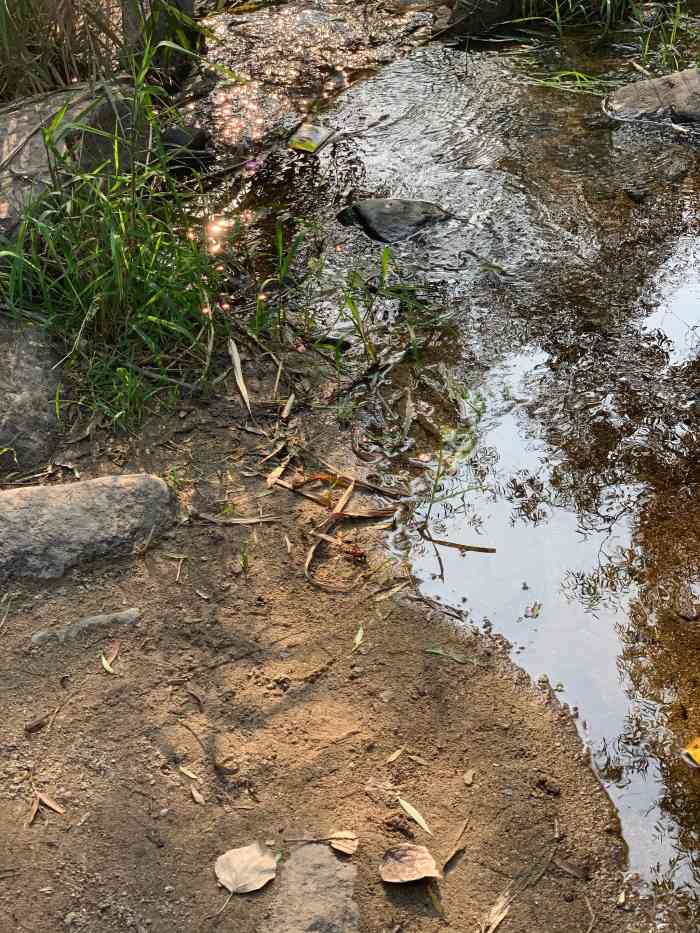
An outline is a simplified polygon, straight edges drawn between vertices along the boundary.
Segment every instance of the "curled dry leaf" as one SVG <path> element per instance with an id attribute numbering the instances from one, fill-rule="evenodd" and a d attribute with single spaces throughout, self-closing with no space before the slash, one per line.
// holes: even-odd
<path id="1" fill-rule="evenodd" d="M 386 763 L 389 764 L 394 762 L 398 759 L 405 749 L 406 745 L 402 746 L 394 752 L 386 759 Z"/>
<path id="2" fill-rule="evenodd" d="M 191 795 L 193 799 L 197 804 L 204 805 L 206 800 L 198 789 L 195 784 L 191 784 L 190 789 Z"/>
<path id="3" fill-rule="evenodd" d="M 428 849 L 424 846 L 411 844 L 402 844 L 389 849 L 384 853 L 380 867 L 380 875 L 383 881 L 390 883 L 406 883 L 428 878 L 435 878 L 440 879 L 442 875 Z"/>
<path id="4" fill-rule="evenodd" d="M 63 815 L 65 812 L 64 808 L 62 807 L 47 795 L 39 791 L 36 791 L 36 796 L 41 804 L 59 814 Z"/>
<path id="5" fill-rule="evenodd" d="M 215 865 L 215 873 L 220 884 L 233 894 L 239 894 L 248 893 L 262 888 L 275 877 L 277 864 L 274 855 L 264 846 L 256 842 L 247 846 L 229 850 L 217 858 Z"/>
<path id="6" fill-rule="evenodd" d="M 358 837 L 355 833 L 348 831 L 336 831 L 328 837 L 331 848 L 344 854 L 351 855 L 355 853 L 359 845 Z"/>

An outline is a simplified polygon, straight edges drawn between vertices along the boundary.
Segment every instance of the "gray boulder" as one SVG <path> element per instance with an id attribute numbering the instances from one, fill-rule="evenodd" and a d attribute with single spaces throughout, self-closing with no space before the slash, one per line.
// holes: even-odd
<path id="1" fill-rule="evenodd" d="M 695 66 L 683 71 L 674 73 L 658 78 L 637 81 L 617 89 L 603 102 L 603 109 L 608 115 L 618 119 L 631 120 L 640 119 L 661 121 L 666 120 L 688 123 L 700 122 L 700 73 Z"/>
<path id="2" fill-rule="evenodd" d="M 0 319 L 0 440 L 0 469 L 0 473 L 29 469 L 49 459 L 55 447 L 58 427 L 53 403 L 59 380 L 59 372 L 53 368 L 57 361 L 57 357 L 49 341 L 38 327 L 17 325 L 10 321 Z"/>
<path id="3" fill-rule="evenodd" d="M 82 562 L 100 558 L 129 555 L 155 538 L 174 521 L 175 511 L 169 488 L 160 478 L 147 474 L 106 477 L 58 486 L 35 486 L 0 493 L 0 582 L 15 577 L 31 576 L 42 578 L 59 577 L 69 568 Z"/>

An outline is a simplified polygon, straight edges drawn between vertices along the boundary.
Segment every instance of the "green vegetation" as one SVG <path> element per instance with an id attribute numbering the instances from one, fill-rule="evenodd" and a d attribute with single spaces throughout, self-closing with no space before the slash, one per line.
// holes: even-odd
<path id="1" fill-rule="evenodd" d="M 0 0 L 0 100 L 9 100 L 21 95 L 35 94 L 91 77 L 96 77 L 111 72 L 119 37 L 117 27 L 120 21 L 118 0 L 73 0 L 67 3 L 56 0 Z"/>
<path id="2" fill-rule="evenodd" d="M 149 397 L 179 388 L 184 381 L 201 386 L 207 378 L 215 334 L 225 330 L 225 317 L 216 304 L 218 273 L 208 249 L 203 222 L 194 218 L 190 200 L 169 174 L 166 156 L 159 140 L 155 107 L 159 91 L 145 83 L 140 73 L 132 100 L 131 137 L 120 147 L 115 136 L 110 138 L 111 164 L 106 172 L 99 166 L 83 172 L 65 157 L 59 156 L 54 144 L 61 125 L 60 114 L 45 134 L 53 153 L 54 191 L 47 192 L 30 207 L 12 246 L 0 252 L 0 304 L 11 314 L 41 321 L 64 345 L 67 368 L 80 375 L 78 396 L 73 402 L 101 412 L 117 425 L 128 427 L 139 421 Z M 153 137 L 152 147 L 143 149 L 144 126 Z M 93 130 L 99 138 L 107 134 Z"/>

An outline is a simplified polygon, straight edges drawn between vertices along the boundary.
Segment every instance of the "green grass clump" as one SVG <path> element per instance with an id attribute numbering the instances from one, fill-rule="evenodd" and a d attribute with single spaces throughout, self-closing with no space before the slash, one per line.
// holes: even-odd
<path id="1" fill-rule="evenodd" d="M 79 172 L 64 160 L 57 159 L 54 166 L 55 187 L 32 204 L 12 245 L 0 252 L 0 307 L 12 315 L 38 320 L 64 345 L 66 369 L 75 375 L 76 403 L 106 415 L 117 426 L 131 427 L 138 423 L 150 397 L 178 391 L 184 382 L 199 389 L 206 384 L 215 337 L 226 330 L 226 320 L 217 303 L 219 274 L 208 252 L 203 220 L 193 217 L 189 200 L 168 173 L 165 155 L 158 149 L 158 125 L 150 106 L 150 90 L 141 88 L 134 97 L 133 106 L 143 112 L 131 121 L 136 129 L 148 120 L 155 143 L 145 162 L 131 161 L 129 166 L 112 165 L 108 171 Z"/>

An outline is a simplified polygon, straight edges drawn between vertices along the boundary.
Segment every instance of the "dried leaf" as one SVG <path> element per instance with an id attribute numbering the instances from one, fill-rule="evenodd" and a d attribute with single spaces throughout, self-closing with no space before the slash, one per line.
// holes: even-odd
<path id="1" fill-rule="evenodd" d="M 236 383 L 249 413 L 252 418 L 252 412 L 247 388 L 244 380 L 239 352 L 236 344 L 233 338 L 229 336 L 228 345 L 228 350 L 233 366 Z"/>
<path id="2" fill-rule="evenodd" d="M 329 836 L 328 840 L 331 848 L 344 854 L 351 855 L 355 853 L 359 845 L 359 839 L 355 833 L 348 831 L 336 831 Z"/>
<path id="3" fill-rule="evenodd" d="M 682 754 L 683 759 L 692 767 L 700 768 L 700 737 L 696 737 L 683 749 Z"/>
<path id="4" fill-rule="evenodd" d="M 57 813 L 62 815 L 66 812 L 62 807 L 45 794 L 39 791 L 36 791 L 36 795 L 38 799 L 43 805 Z"/>
<path id="5" fill-rule="evenodd" d="M 277 522 L 278 516 L 261 516 L 239 517 L 221 517 L 198 511 L 192 510 L 192 514 L 206 521 L 220 525 L 251 525 L 269 522 Z"/>
<path id="6" fill-rule="evenodd" d="M 380 875 L 383 881 L 390 883 L 404 883 L 416 881 L 425 878 L 442 878 L 433 857 L 427 848 L 421 845 L 407 844 L 402 844 L 389 849 L 384 853 L 380 867 Z"/>
<path id="7" fill-rule="evenodd" d="M 288 536 L 284 534 L 284 539 L 286 547 L 288 554 L 291 554 L 292 550 L 292 544 Z"/>
<path id="8" fill-rule="evenodd" d="M 425 831 L 432 836 L 433 834 L 422 815 L 408 802 L 399 796 L 397 799 L 400 806 L 409 817 L 413 820 Z"/>
<path id="9" fill-rule="evenodd" d="M 204 805 L 206 800 L 198 789 L 194 783 L 190 787 L 191 796 L 197 804 Z"/>
<path id="10" fill-rule="evenodd" d="M 266 479 L 266 484 L 270 489 L 283 474 L 287 467 L 292 457 L 288 456 L 276 467 L 269 473 Z"/>
<path id="11" fill-rule="evenodd" d="M 464 784 L 469 787 L 473 785 L 474 779 L 476 772 L 473 768 L 466 771 L 464 775 Z"/>
<path id="12" fill-rule="evenodd" d="M 263 464 L 277 455 L 285 448 L 287 444 L 287 440 L 285 439 L 278 444 L 271 452 L 261 459 L 260 464 Z"/>
<path id="13" fill-rule="evenodd" d="M 35 819 L 37 815 L 39 809 L 40 803 L 38 795 L 35 793 L 33 797 L 31 810 L 26 824 L 27 827 L 31 826 Z"/>
<path id="14" fill-rule="evenodd" d="M 201 782 L 201 778 L 188 768 L 184 766 L 180 766 L 179 769 L 182 774 L 194 781 Z"/>
<path id="15" fill-rule="evenodd" d="M 364 629 L 361 623 L 354 638 L 352 652 L 356 651 L 362 643 L 364 639 Z"/>
<path id="16" fill-rule="evenodd" d="M 219 883 L 233 894 L 241 894 L 255 891 L 263 887 L 275 877 L 277 865 L 274 855 L 265 847 L 258 842 L 247 846 L 229 850 L 217 858 L 215 865 L 215 872 Z"/>
<path id="17" fill-rule="evenodd" d="M 113 675 L 116 673 L 111 666 L 109 662 L 103 653 L 101 653 L 100 658 L 103 669 L 108 673 Z"/>
<path id="18" fill-rule="evenodd" d="M 424 766 L 428 766 L 429 762 L 423 758 L 417 755 L 409 754 L 408 757 L 411 760 L 416 763 Z"/>
<path id="19" fill-rule="evenodd" d="M 281 416 L 281 420 L 287 420 L 290 414 L 294 404 L 295 400 L 295 394 L 292 392 L 287 401 L 282 411 Z"/>
<path id="20" fill-rule="evenodd" d="M 405 749 L 405 745 L 402 746 L 394 752 L 386 759 L 386 763 L 388 764 L 392 763 L 398 759 Z"/>
<path id="21" fill-rule="evenodd" d="M 116 674 L 112 666 L 119 653 L 121 645 L 120 642 L 115 642 L 108 652 L 101 654 L 101 660 L 102 666 L 107 673 Z"/>

